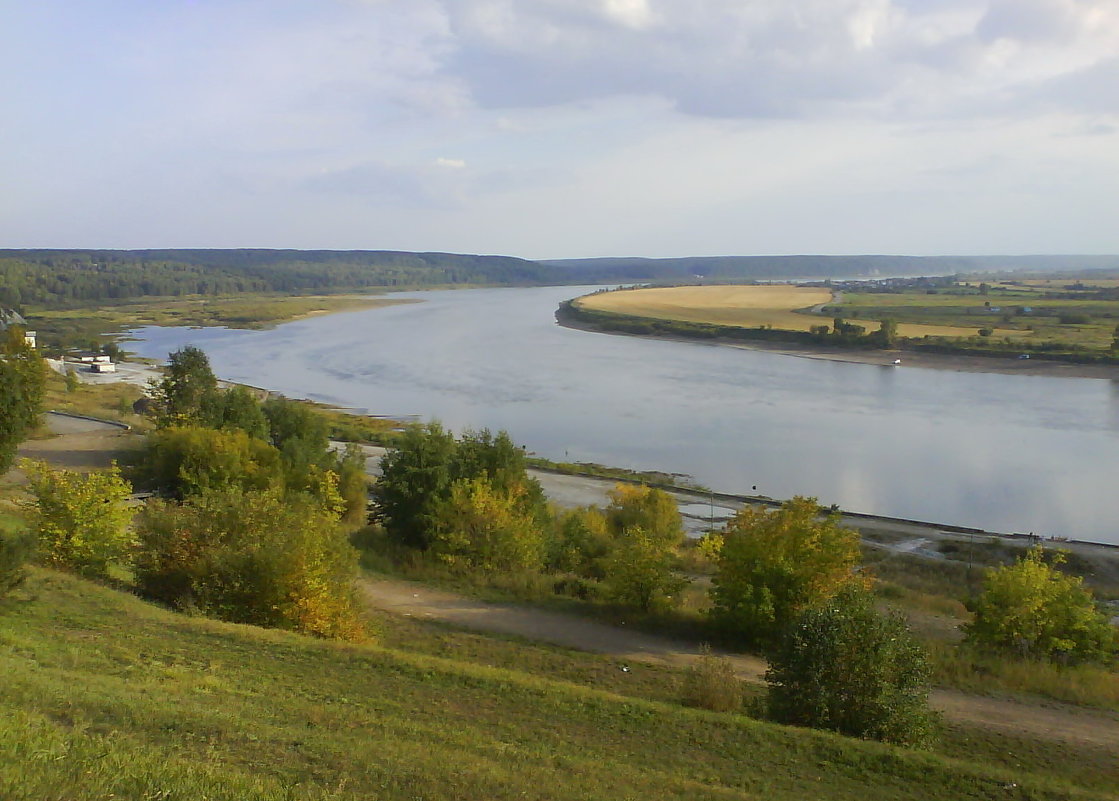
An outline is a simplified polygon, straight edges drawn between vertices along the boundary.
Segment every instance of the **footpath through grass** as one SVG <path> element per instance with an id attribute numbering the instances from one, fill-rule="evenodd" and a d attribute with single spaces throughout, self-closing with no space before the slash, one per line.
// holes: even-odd
<path id="1" fill-rule="evenodd" d="M 172 614 L 124 594 L 60 574 L 36 570 L 23 594 L 0 603 L 0 795 L 4 799 L 100 799 L 108 797 L 178 799 L 573 798 L 764 798 L 768 799 L 1099 798 L 1108 796 L 1033 771 L 993 768 L 968 761 L 761 723 L 742 716 L 718 715 L 463 660 L 373 646 L 343 645 Z M 422 634 L 387 636 L 398 643 L 424 641 Z"/>

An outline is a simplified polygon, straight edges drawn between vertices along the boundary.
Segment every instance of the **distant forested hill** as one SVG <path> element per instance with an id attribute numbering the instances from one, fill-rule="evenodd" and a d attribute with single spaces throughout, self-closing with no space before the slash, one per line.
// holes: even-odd
<path id="1" fill-rule="evenodd" d="M 240 250 L 0 250 L 0 306 L 70 306 L 96 301 L 128 300 L 143 297 L 236 294 L 246 292 L 271 292 L 292 293 L 340 291 L 357 289 L 450 284 L 484 284 L 529 285 L 553 282 L 556 270 L 531 261 L 511 257 L 381 251 Z"/>
<path id="2" fill-rule="evenodd" d="M 325 293 L 366 289 L 452 285 L 532 285 L 650 281 L 721 280 L 866 277 L 896 275 L 938 275 L 1020 269 L 1039 271 L 1119 268 L 1118 256 L 926 257 L 894 256 L 741 256 L 652 259 L 616 258 L 534 261 L 505 256 L 373 251 L 234 249 L 165 249 L 161 250 L 0 250 L 0 307 L 63 308 L 141 298 L 226 295 L 250 292 Z"/>
<path id="3" fill-rule="evenodd" d="M 849 256 L 796 255 L 792 256 L 733 256 L 665 258 L 612 258 L 545 260 L 541 264 L 565 270 L 588 281 L 633 280 L 683 280 L 698 277 L 713 280 L 795 278 L 834 278 L 915 275 L 942 275 L 1009 270 L 1054 271 L 1100 269 L 1119 269 L 1119 256 L 1074 255 L 1066 256 L 933 256 L 859 255 Z"/>

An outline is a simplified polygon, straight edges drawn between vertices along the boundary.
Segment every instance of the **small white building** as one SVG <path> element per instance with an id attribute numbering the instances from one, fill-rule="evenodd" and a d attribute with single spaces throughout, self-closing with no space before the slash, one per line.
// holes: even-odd
<path id="1" fill-rule="evenodd" d="M 112 363 L 107 356 L 105 361 L 96 361 L 90 365 L 90 371 L 96 373 L 112 373 L 116 372 L 116 365 Z"/>
<path id="2" fill-rule="evenodd" d="M 30 331 L 26 329 L 26 320 L 19 314 L 13 310 L 7 309 L 0 309 L 0 333 L 13 326 L 18 326 L 23 329 L 23 335 L 25 343 L 32 348 L 37 347 L 37 339 L 35 331 Z"/>

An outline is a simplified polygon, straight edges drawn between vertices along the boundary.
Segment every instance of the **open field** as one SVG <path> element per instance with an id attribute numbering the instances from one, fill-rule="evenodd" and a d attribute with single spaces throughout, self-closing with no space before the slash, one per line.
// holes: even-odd
<path id="1" fill-rule="evenodd" d="M 583 308 L 649 318 L 746 327 L 770 326 L 776 330 L 809 331 L 812 326 L 831 325 L 834 315 L 829 313 L 810 314 L 805 311 L 832 302 L 832 293 L 827 289 L 786 285 L 764 285 L 760 286 L 690 286 L 626 290 L 595 294 L 581 298 L 577 302 Z M 903 321 L 899 316 L 898 334 L 909 337 L 938 336 L 970 336 L 976 334 L 976 327 L 965 328 L 957 325 L 923 324 Z M 879 318 L 867 313 L 860 313 L 857 319 L 852 317 L 849 322 L 866 325 L 870 331 L 876 328 Z M 998 337 L 1014 333 L 996 330 Z"/>
<path id="2" fill-rule="evenodd" d="M 1077 284 L 1064 281 L 1040 280 L 1025 282 L 991 282 L 982 292 L 974 281 L 932 294 L 928 292 L 845 292 L 840 303 L 828 306 L 848 318 L 877 319 L 888 316 L 904 324 L 924 324 L 961 327 L 973 335 L 980 326 L 994 328 L 993 338 L 1008 337 L 1025 345 L 1047 342 L 1105 350 L 1111 345 L 1119 318 L 1119 298 L 1107 297 L 1116 294 L 1116 280 L 1096 279 L 1082 289 L 1073 289 Z"/>
<path id="3" fill-rule="evenodd" d="M 465 659 L 433 657 L 431 635 L 422 630 L 392 637 L 400 647 L 338 645 L 285 633 L 176 615 L 123 594 L 57 573 L 35 570 L 25 591 L 0 604 L 0 721 L 0 796 L 17 801 L 46 798 L 279 799 L 729 798 L 952 799 L 1008 797 L 1023 799 L 1112 798 L 1114 767 L 1099 748 L 1072 749 L 1055 742 L 1006 758 L 1009 742 L 1030 750 L 1031 743 L 960 730 L 948 734 L 950 755 L 917 752 L 682 707 L 668 699 L 662 671 L 627 691 L 615 666 L 603 688 L 594 686 L 593 672 L 611 670 L 608 663 L 535 650 L 531 663 L 537 672 L 478 664 L 478 650 L 506 663 L 516 656 L 499 642 L 479 644 Z M 420 647 L 406 651 L 404 639 Z"/>

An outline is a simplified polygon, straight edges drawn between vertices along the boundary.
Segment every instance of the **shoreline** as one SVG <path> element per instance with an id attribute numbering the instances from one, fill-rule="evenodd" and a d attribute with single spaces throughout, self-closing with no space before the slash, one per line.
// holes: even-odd
<path id="1" fill-rule="evenodd" d="M 569 329 L 601 334 L 763 351 L 800 358 L 884 367 L 903 367 L 979 373 L 1066 378 L 1086 378 L 1104 380 L 1119 380 L 1119 365 L 1081 364 L 1036 358 L 1025 359 L 921 352 L 901 349 L 887 350 L 862 350 L 819 347 L 811 348 L 801 344 L 766 341 L 761 340 L 748 342 L 723 338 L 700 339 L 666 334 L 638 334 L 604 329 L 596 325 L 569 318 L 557 312 L 556 324 Z M 894 365 L 895 358 L 902 360 L 900 365 Z"/>

